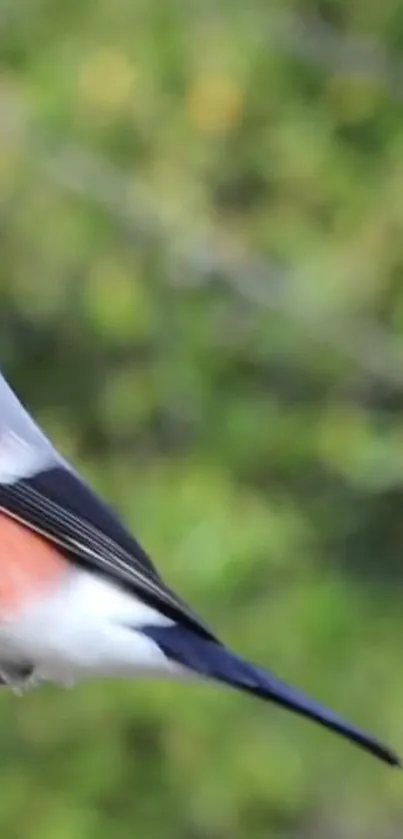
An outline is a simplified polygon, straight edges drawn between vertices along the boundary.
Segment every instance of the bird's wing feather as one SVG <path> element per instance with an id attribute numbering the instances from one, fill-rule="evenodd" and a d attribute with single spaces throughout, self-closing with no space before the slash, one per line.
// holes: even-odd
<path id="1" fill-rule="evenodd" d="M 60 466 L 7 485 L 0 483 L 0 509 L 60 546 L 77 564 L 100 571 L 132 591 L 168 616 L 190 626 L 205 637 L 214 637 L 211 632 L 191 609 L 166 586 L 148 556 L 115 515 L 75 474 Z"/>
<path id="2" fill-rule="evenodd" d="M 60 455 L 20 402 L 0 373 L 0 509 L 61 547 L 77 563 L 105 574 L 127 588 L 168 616 L 193 628 L 197 633 L 210 638 L 214 637 L 210 630 L 189 607 L 166 586 L 147 554 L 110 508 L 99 499 Z"/>

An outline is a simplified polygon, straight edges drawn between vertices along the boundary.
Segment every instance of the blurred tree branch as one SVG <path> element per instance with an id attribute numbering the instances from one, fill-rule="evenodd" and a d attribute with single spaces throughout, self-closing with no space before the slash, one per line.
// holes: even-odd
<path id="1" fill-rule="evenodd" d="M 393 99 L 397 102 L 403 101 L 403 63 L 399 56 L 387 49 L 376 39 L 337 32 L 333 26 L 314 16 L 306 17 L 290 14 L 286 14 L 278 17 L 278 25 L 270 45 L 272 47 L 280 46 L 300 58 L 318 65 L 329 72 L 362 77 L 376 82 L 385 88 Z"/>
<path id="2" fill-rule="evenodd" d="M 403 386 L 403 347 L 399 340 L 369 320 L 365 318 L 342 320 L 321 314 L 303 305 L 300 293 L 296 294 L 297 283 L 294 274 L 275 262 L 249 254 L 235 254 L 213 237 L 200 235 L 196 230 L 191 241 L 182 239 L 180 230 L 172 228 L 163 220 L 158 208 L 145 200 L 143 192 L 135 199 L 132 186 L 129 197 L 124 174 L 103 157 L 75 144 L 62 143 L 53 150 L 42 148 L 36 159 L 45 175 L 63 189 L 100 206 L 112 219 L 129 233 L 133 243 L 163 243 L 170 252 L 172 284 L 180 287 L 219 281 L 229 290 L 255 307 L 264 306 L 287 316 L 308 332 L 313 341 L 326 345 L 352 360 L 362 375 L 376 377 L 399 389 Z"/>

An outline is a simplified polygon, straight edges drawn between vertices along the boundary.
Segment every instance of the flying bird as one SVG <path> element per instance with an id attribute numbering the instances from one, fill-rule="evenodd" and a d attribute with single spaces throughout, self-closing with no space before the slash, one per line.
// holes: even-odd
<path id="1" fill-rule="evenodd" d="M 167 586 L 144 550 L 111 509 L 93 492 L 53 446 L 0 374 L 0 683 L 20 692 L 46 681 L 68 686 L 83 678 L 101 676 L 128 677 L 144 676 L 183 679 L 195 676 L 227 685 L 289 709 L 314 721 L 348 739 L 390 765 L 401 765 L 398 756 L 387 747 L 269 672 L 246 661 L 228 649 L 205 623 Z"/>

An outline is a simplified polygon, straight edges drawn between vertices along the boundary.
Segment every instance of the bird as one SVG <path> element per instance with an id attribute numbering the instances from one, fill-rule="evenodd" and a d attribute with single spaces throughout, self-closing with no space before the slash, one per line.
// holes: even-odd
<path id="1" fill-rule="evenodd" d="M 402 766 L 401 761 L 393 750 L 312 698 L 283 681 L 271 672 L 249 662 L 229 649 L 197 614 L 166 584 L 147 553 L 115 512 L 80 476 L 70 463 L 61 455 L 0 372 L 0 684 L 19 694 L 47 682 L 68 687 L 83 679 L 110 677 L 118 678 L 141 677 L 181 680 L 194 679 L 223 684 L 283 707 L 307 718 L 340 735 L 391 766 Z"/>

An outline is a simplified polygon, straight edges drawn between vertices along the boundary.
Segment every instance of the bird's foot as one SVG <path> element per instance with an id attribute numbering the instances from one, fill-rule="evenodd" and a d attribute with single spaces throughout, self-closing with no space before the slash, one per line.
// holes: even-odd
<path id="1" fill-rule="evenodd" d="M 0 664 L 0 682 L 11 689 L 16 696 L 21 696 L 29 690 L 37 686 L 42 681 L 31 666 L 21 667 L 14 667 L 9 664 L 6 665 Z"/>

